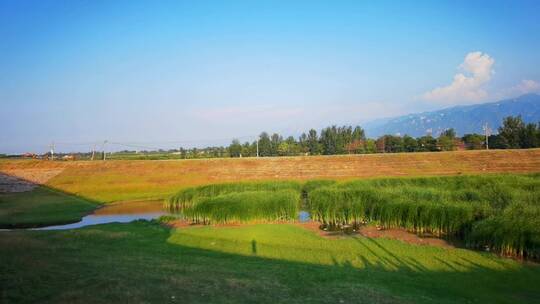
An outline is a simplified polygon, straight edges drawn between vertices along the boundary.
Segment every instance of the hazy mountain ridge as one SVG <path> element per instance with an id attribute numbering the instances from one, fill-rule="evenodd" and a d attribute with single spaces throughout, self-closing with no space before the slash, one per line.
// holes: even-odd
<path id="1" fill-rule="evenodd" d="M 482 126 L 487 122 L 490 128 L 495 132 L 502 123 L 503 117 L 521 115 L 525 122 L 540 122 L 540 95 L 534 94 L 528 94 L 515 98 L 487 103 L 464 106 L 459 106 L 435 111 L 411 114 L 392 118 L 375 120 L 363 125 L 368 137 L 377 137 L 386 134 L 410 135 L 416 137 L 422 136 L 431 133 L 434 137 L 446 129 L 450 128 L 454 128 L 459 135 L 470 133 L 482 133 Z"/>

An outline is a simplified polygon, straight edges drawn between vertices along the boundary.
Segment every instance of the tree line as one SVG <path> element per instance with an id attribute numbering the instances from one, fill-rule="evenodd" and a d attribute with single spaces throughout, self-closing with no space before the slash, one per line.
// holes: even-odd
<path id="1" fill-rule="evenodd" d="M 234 139 L 227 149 L 226 154 L 231 157 L 250 157 L 257 156 L 257 142 L 259 156 L 265 157 L 274 156 L 325 155 L 413 152 L 428 152 L 462 150 L 486 149 L 486 144 L 492 149 L 515 149 L 540 147 L 540 123 L 524 123 L 521 116 L 509 116 L 504 119 L 502 126 L 498 128 L 498 133 L 489 135 L 486 143 L 486 136 L 482 134 L 466 134 L 459 138 L 453 128 L 445 130 L 438 136 L 427 135 L 419 137 L 392 135 L 384 135 L 376 139 L 367 138 L 364 130 L 359 126 L 332 126 L 324 128 L 318 133 L 314 128 L 296 138 L 290 136 L 285 138 L 281 135 L 276 133 L 270 134 L 262 131 L 257 141 L 242 143 L 238 140 Z"/>
<path id="2" fill-rule="evenodd" d="M 254 157 L 258 155 L 262 157 L 285 156 L 359 154 L 414 152 L 428 152 L 462 150 L 472 150 L 487 149 L 486 144 L 492 149 L 516 149 L 540 147 L 540 123 L 525 123 L 520 116 L 511 116 L 504 118 L 502 126 L 498 128 L 497 133 L 489 135 L 486 143 L 486 135 L 475 133 L 458 136 L 453 128 L 445 130 L 435 137 L 429 134 L 419 137 L 392 135 L 384 135 L 377 138 L 367 138 L 364 129 L 359 126 L 330 126 L 319 131 L 312 129 L 303 133 L 297 138 L 292 136 L 284 137 L 277 133 L 262 132 L 256 140 L 243 143 L 236 139 L 228 146 L 217 146 L 202 148 L 184 148 L 155 151 L 141 151 L 137 154 L 124 158 L 157 159 L 163 159 L 178 158 L 182 159 L 205 158 L 234 157 Z"/>
<path id="3" fill-rule="evenodd" d="M 503 119 L 503 123 L 496 134 L 492 134 L 487 137 L 483 134 L 474 133 L 458 136 L 453 128 L 445 130 L 435 137 L 430 134 L 416 138 L 408 135 L 384 135 L 377 138 L 367 138 L 364 129 L 359 126 L 332 126 L 324 128 L 320 131 L 313 129 L 303 133 L 297 138 L 290 136 L 285 138 L 277 133 L 270 134 L 262 131 L 257 140 L 242 143 L 235 138 L 229 146 L 215 146 L 200 148 L 179 148 L 175 149 L 147 151 L 123 151 L 107 153 L 109 159 L 185 159 L 235 157 L 254 157 L 258 155 L 262 157 L 285 156 L 359 154 L 412 152 L 428 152 L 462 150 L 495 149 L 517 149 L 536 148 L 540 147 L 540 123 L 525 123 L 521 116 L 509 116 Z M 60 157 L 66 155 L 72 156 L 76 159 L 91 159 L 93 152 L 80 152 L 76 153 L 56 153 Z M 12 155 L 0 154 L 0 158 L 22 157 L 26 155 Z M 96 159 L 102 159 L 102 155 L 97 154 Z"/>

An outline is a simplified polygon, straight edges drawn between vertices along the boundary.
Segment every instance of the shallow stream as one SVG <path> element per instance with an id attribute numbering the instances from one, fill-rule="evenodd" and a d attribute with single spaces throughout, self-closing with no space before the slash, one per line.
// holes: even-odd
<path id="1" fill-rule="evenodd" d="M 92 213 L 85 216 L 78 222 L 68 224 L 54 225 L 36 228 L 26 228 L 29 230 L 62 230 L 75 229 L 93 225 L 113 223 L 127 223 L 139 220 L 145 220 L 149 221 L 165 215 L 173 215 L 175 214 L 164 208 L 162 200 L 156 200 L 152 201 L 131 201 L 121 202 L 105 205 L 97 209 Z M 309 212 L 303 210 L 298 213 L 298 221 L 302 223 L 311 221 Z M 21 230 L 19 229 L 0 229 L 0 231 Z"/>
<path id="2" fill-rule="evenodd" d="M 163 201 L 137 201 L 123 202 L 106 205 L 94 211 L 93 213 L 83 217 L 81 221 L 75 223 L 60 225 L 49 226 L 30 229 L 33 230 L 62 230 L 79 228 L 92 225 L 112 223 L 126 223 L 138 220 L 151 220 L 170 213 L 163 208 Z"/>

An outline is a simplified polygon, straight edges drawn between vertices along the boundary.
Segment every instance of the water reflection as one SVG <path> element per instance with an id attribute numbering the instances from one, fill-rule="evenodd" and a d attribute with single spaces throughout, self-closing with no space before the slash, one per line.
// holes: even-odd
<path id="1" fill-rule="evenodd" d="M 93 213 L 82 218 L 80 222 L 70 224 L 50 226 L 32 229 L 33 230 L 62 230 L 79 228 L 92 225 L 112 223 L 126 223 L 138 220 L 151 220 L 170 213 L 164 209 L 162 201 L 134 201 L 132 202 L 124 202 L 107 205 L 98 209 Z"/>

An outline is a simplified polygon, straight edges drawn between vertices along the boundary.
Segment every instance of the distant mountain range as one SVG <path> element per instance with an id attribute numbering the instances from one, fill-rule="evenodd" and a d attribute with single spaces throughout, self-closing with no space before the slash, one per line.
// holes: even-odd
<path id="1" fill-rule="evenodd" d="M 532 122 L 536 123 L 540 121 L 540 95 L 534 94 L 528 94 L 515 98 L 489 103 L 453 107 L 436 111 L 405 115 L 398 117 L 376 120 L 363 125 L 368 137 L 376 137 L 387 134 L 397 135 L 403 135 L 407 134 L 414 137 L 422 136 L 430 133 L 434 136 L 438 136 L 444 130 L 450 128 L 454 128 L 459 136 L 469 133 L 482 133 L 482 126 L 487 122 L 490 128 L 495 133 L 505 117 L 521 115 L 525 122 Z"/>

